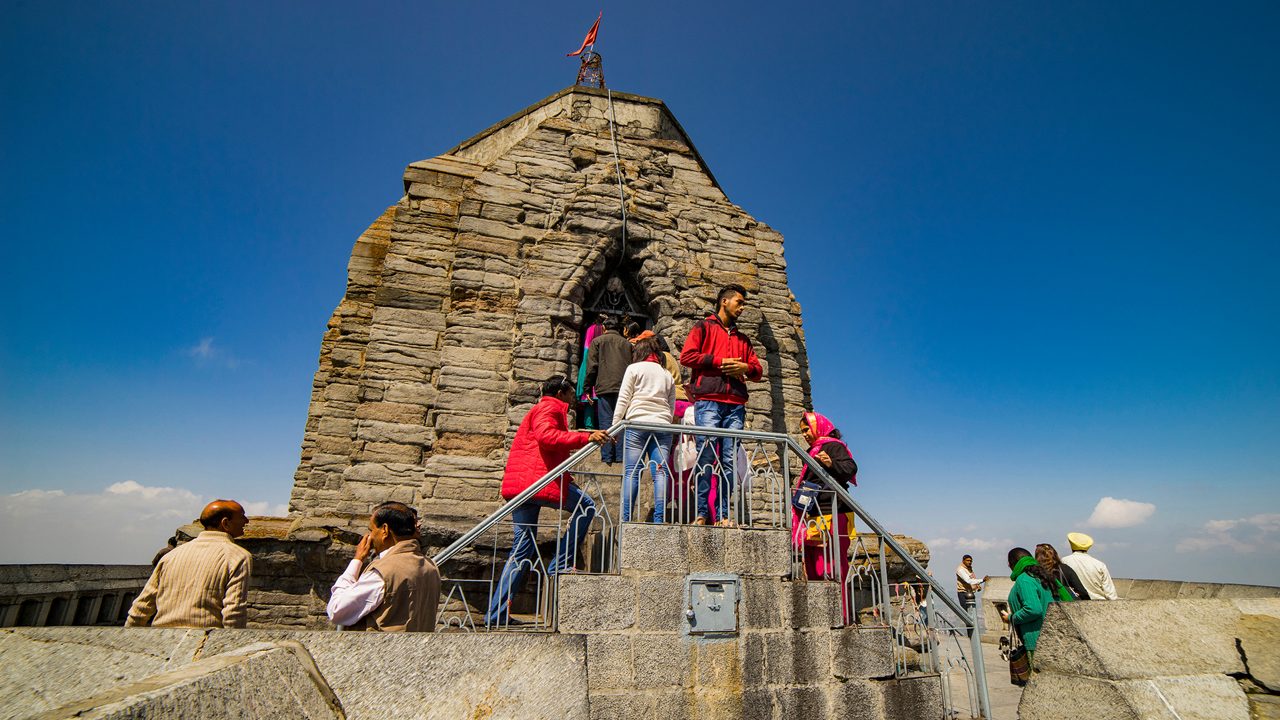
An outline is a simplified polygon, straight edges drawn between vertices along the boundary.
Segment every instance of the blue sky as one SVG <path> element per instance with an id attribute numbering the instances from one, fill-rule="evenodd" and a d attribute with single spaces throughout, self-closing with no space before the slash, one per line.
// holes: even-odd
<path id="1" fill-rule="evenodd" d="M 853 3 L 803 9 L 784 3 L 605 3 L 599 46 L 610 88 L 665 99 L 734 201 L 784 234 L 792 286 L 804 308 L 816 403 L 852 440 L 866 507 L 892 527 L 932 542 L 944 572 L 964 550 L 977 556 L 979 573 L 1001 573 L 1001 552 L 1084 529 L 1102 498 L 1133 501 L 1092 532 L 1117 576 L 1280 583 L 1280 295 L 1273 284 L 1280 266 L 1280 10 L 1272 3 Z M 600 4 L 77 3 L 4 1 L 0 41 L 0 291 L 10 312 L 0 327 L 0 494 L 7 494 L 1 561 L 143 561 L 191 506 L 214 494 L 242 498 L 269 512 L 288 500 L 322 330 L 342 291 L 352 241 L 401 191 L 401 171 L 574 81 L 573 51 Z M 51 540 L 50 522 L 83 528 Z"/>

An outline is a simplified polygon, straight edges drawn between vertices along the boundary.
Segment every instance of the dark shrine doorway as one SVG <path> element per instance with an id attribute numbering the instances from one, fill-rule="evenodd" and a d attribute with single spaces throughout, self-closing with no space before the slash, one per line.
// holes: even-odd
<path id="1" fill-rule="evenodd" d="M 579 429 L 596 429 L 592 390 L 585 385 L 588 356 L 587 349 L 591 340 L 603 332 L 602 324 L 606 316 L 618 317 L 624 336 L 629 327 L 634 328 L 636 333 L 651 329 L 654 322 L 637 299 L 643 297 L 630 275 L 614 271 L 607 274 L 585 297 L 583 308 L 583 319 L 578 336 L 579 340 L 575 355 L 578 363 L 572 378 L 575 382 L 578 401 L 575 414 L 575 427 Z"/>

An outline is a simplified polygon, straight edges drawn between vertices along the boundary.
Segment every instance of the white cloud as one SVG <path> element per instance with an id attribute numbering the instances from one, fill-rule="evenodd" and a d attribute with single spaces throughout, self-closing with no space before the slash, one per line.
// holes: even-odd
<path id="1" fill-rule="evenodd" d="M 1007 550 L 1015 546 L 1012 540 L 1007 538 L 971 538 L 965 537 L 949 538 L 943 537 L 930 540 L 925 543 L 932 551 L 950 547 L 963 551 L 970 551 Z"/>
<path id="2" fill-rule="evenodd" d="M 1142 524 L 1156 512 L 1156 506 L 1151 503 L 1108 497 L 1103 497 L 1096 505 L 1091 516 L 1086 522 L 1087 526 L 1102 528 L 1120 528 L 1131 527 Z"/>
<path id="3" fill-rule="evenodd" d="M 247 515 L 256 516 L 284 517 L 288 515 L 288 507 L 287 503 L 279 503 L 275 504 L 265 501 L 260 501 L 256 502 L 246 502 L 242 503 Z"/>
<path id="4" fill-rule="evenodd" d="M 192 357 L 203 359 L 211 358 L 214 353 L 213 344 L 214 338 L 210 337 L 205 337 L 197 344 L 187 350 L 187 354 Z"/>
<path id="5" fill-rule="evenodd" d="M 1220 550 L 1225 550 L 1241 554 L 1250 554 L 1260 552 L 1272 553 L 1280 552 L 1280 513 L 1268 513 L 1232 520 L 1213 520 L 1205 523 L 1200 532 L 1179 542 L 1176 547 L 1177 552 L 1186 553 Z"/>
<path id="6" fill-rule="evenodd" d="M 215 346 L 215 337 L 204 337 L 196 344 L 184 350 L 184 354 L 195 359 L 198 365 L 218 364 L 231 369 L 237 368 L 240 364 L 240 360 L 233 354 L 219 346 Z"/>
<path id="7" fill-rule="evenodd" d="M 96 493 L 79 493 L 60 490 L 32 489 L 0 497 L 0 563 L 85 563 L 146 564 L 178 527 L 194 521 L 209 499 L 187 489 L 144 485 L 130 480 L 113 484 Z M 285 505 L 259 501 L 243 503 L 249 514 L 285 515 Z"/>

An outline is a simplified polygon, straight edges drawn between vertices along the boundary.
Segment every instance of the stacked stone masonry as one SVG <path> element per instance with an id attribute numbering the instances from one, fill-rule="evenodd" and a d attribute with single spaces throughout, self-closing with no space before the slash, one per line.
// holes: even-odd
<path id="1" fill-rule="evenodd" d="M 588 691 L 592 718 L 660 719 L 665 718 L 846 718 L 939 717 L 943 711 L 938 676 L 895 679 L 891 633 L 884 627 L 841 627 L 839 591 L 835 583 L 790 581 L 790 538 L 786 531 L 624 523 L 622 527 L 619 576 L 571 575 L 562 579 L 557 600 L 560 632 L 585 635 L 588 659 Z M 686 584 L 690 576 L 706 573 L 736 578 L 740 589 L 736 608 L 737 626 L 734 632 L 695 634 L 686 616 Z"/>
<path id="2" fill-rule="evenodd" d="M 436 158 L 411 164 L 404 175 L 405 195 L 359 237 L 352 252 L 347 289 L 325 332 L 289 511 L 295 516 L 361 519 L 373 503 L 390 499 L 415 504 L 428 522 L 467 526 L 497 506 L 500 475 L 512 435 L 547 377 L 576 372 L 585 305 L 610 274 L 624 275 L 654 325 L 677 349 L 693 323 L 709 314 L 718 287 L 734 281 L 751 291 L 750 307 L 741 321 L 765 367 L 765 381 L 752 387 L 747 427 L 782 432 L 809 402 L 808 369 L 798 304 L 788 287 L 782 236 L 730 202 L 666 106 L 657 100 L 614 92 L 612 102 L 627 212 L 625 248 L 608 97 L 602 91 L 573 87 L 546 99 Z"/>

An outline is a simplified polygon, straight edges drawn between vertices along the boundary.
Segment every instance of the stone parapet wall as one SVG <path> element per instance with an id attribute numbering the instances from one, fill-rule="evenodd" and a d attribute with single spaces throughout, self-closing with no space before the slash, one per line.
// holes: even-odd
<path id="1" fill-rule="evenodd" d="M 316 668 L 314 661 L 302 645 L 294 641 L 276 644 L 258 643 L 227 653 L 195 661 L 184 667 L 148 677 L 136 683 L 114 687 L 100 694 L 74 702 L 45 714 L 49 718 L 75 717 L 93 720 L 184 720 L 191 717 L 206 720 L 230 720 L 244 718 L 305 718 L 309 720 L 343 720 L 346 716 L 336 697 Z"/>
<path id="2" fill-rule="evenodd" d="M 34 628 L 0 631 L 0 717 L 70 716 L 57 709 L 122 706 L 152 710 L 132 717 L 231 717 L 272 719 L 282 717 L 340 717 L 335 709 L 352 718 L 524 718 L 554 720 L 588 718 L 585 642 L 581 636 L 506 634 L 385 634 L 294 631 Z M 157 697 L 186 712 L 152 714 Z M 210 674 L 210 662 L 220 666 L 236 666 L 254 672 Z M 226 715 L 207 711 L 209 696 L 218 698 Z M 281 712 L 295 698 L 307 712 Z M 195 678 L 205 678 L 204 687 L 183 687 Z M 220 691 L 235 680 L 234 693 Z M 237 660 L 257 658 L 253 664 L 241 665 Z"/>
<path id="3" fill-rule="evenodd" d="M 624 523 L 620 531 L 619 574 L 564 574 L 555 595 L 558 632 L 389 634 L 281 629 L 223 630 L 36 628 L 0 631 L 0 717 L 24 717 L 69 709 L 98 712 L 100 717 L 123 717 L 134 710 L 149 716 L 176 717 L 165 708 L 201 709 L 210 695 L 225 699 L 217 712 L 188 712 L 187 716 L 407 718 L 772 718 L 942 718 L 941 679 L 934 673 L 895 678 L 892 630 L 877 626 L 841 627 L 839 589 L 835 583 L 790 581 L 790 537 L 785 530 Z M 732 621 L 714 632 L 700 630 L 686 613 L 693 601 L 686 589 L 691 578 L 710 578 L 736 586 L 736 601 L 716 608 Z M 316 543 L 316 554 L 350 530 L 294 525 L 284 538 L 261 537 L 270 523 L 258 522 L 257 537 L 242 541 L 260 557 L 273 551 L 271 542 Z M 225 694 L 232 685 L 243 689 L 238 700 Z"/>
<path id="4" fill-rule="evenodd" d="M 150 576 L 151 565 L 78 565 L 32 564 L 28 565 L 0 565 L 0 627 L 60 625 L 122 625 L 129 606 Z"/>
<path id="5" fill-rule="evenodd" d="M 1072 715 L 1094 719 L 1242 719 L 1280 717 L 1280 598 L 1240 598 L 1199 600 L 1162 600 L 1062 603 L 1051 604 L 1035 653 L 1033 674 L 1018 707 L 1022 720 L 1044 720 Z"/>
<path id="6" fill-rule="evenodd" d="M 1115 578 L 1113 582 L 1120 600 L 1159 600 L 1227 598 L 1280 598 L 1280 587 L 1242 584 Z M 983 642 L 996 643 L 1003 634 L 1008 634 L 1000 615 L 1000 609 L 1007 605 L 1007 600 L 1012 584 L 1008 577 L 988 577 L 980 596 L 984 631 L 982 637 Z"/>
<path id="7" fill-rule="evenodd" d="M 575 87 L 552 96 L 438 157 L 409 165 L 404 176 L 406 195 L 368 228 L 353 249 L 347 291 L 325 333 L 290 508 L 292 515 L 364 517 L 373 503 L 395 499 L 415 505 L 426 519 L 468 525 L 497 507 L 499 479 L 511 438 L 543 381 L 556 374 L 576 375 L 585 308 L 611 275 L 623 277 L 638 304 L 677 351 L 692 324 L 709 313 L 720 285 L 740 282 L 752 293 L 741 325 L 752 338 L 767 372 L 748 402 L 748 428 L 782 432 L 809 403 L 808 369 L 798 304 L 788 288 L 782 236 L 730 202 L 662 101 L 614 92 L 618 154 L 615 166 L 608 99 L 599 91 Z M 618 165 L 628 201 L 625 246 L 618 193 Z"/>

